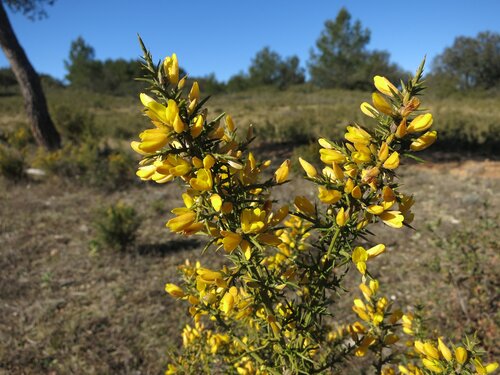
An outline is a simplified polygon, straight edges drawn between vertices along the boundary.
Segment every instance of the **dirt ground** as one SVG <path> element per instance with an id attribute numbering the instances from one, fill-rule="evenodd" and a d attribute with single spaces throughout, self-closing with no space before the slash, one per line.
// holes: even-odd
<path id="1" fill-rule="evenodd" d="M 109 193 L 80 186 L 78 182 L 53 179 L 16 184 L 0 179 L 0 374 L 159 374 L 165 369 L 167 348 L 180 344 L 179 332 L 187 320 L 184 305 L 168 297 L 163 290 L 164 284 L 177 278 L 176 267 L 187 258 L 198 259 L 201 240 L 170 235 L 164 226 L 170 209 L 179 204 L 180 189 L 179 185 L 157 186 L 139 183 L 126 191 Z M 475 328 L 486 350 L 498 359 L 499 325 L 499 254 L 500 162 L 487 160 L 454 160 L 408 166 L 402 173 L 403 188 L 416 196 L 414 230 L 406 229 L 397 232 L 381 226 L 376 231 L 390 251 L 373 261 L 375 273 L 381 280 L 382 290 L 405 309 L 417 303 L 426 304 L 430 327 L 457 344 L 462 334 L 472 334 Z M 89 245 L 95 235 L 91 222 L 97 209 L 118 201 L 123 201 L 135 207 L 143 219 L 135 248 L 124 253 L 103 249 L 97 251 Z M 312 187 L 303 183 L 291 183 L 278 192 L 280 198 L 302 193 L 313 196 Z M 214 254 L 203 257 L 205 262 L 214 262 Z"/>

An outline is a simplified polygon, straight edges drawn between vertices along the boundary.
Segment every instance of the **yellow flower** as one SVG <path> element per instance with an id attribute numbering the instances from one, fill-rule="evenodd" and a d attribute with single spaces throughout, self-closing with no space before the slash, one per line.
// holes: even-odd
<path id="1" fill-rule="evenodd" d="M 427 342 L 423 344 L 423 350 L 425 354 L 426 355 L 431 358 L 437 360 L 439 360 L 439 352 L 437 348 L 430 342 Z"/>
<path id="2" fill-rule="evenodd" d="M 433 122 L 433 119 L 432 114 L 428 113 L 426 114 L 420 115 L 416 117 L 411 122 L 408 126 L 407 128 L 407 132 L 410 133 L 421 132 L 426 130 L 430 128 Z"/>
<path id="3" fill-rule="evenodd" d="M 336 190 L 329 190 L 322 186 L 320 186 L 319 188 L 318 186 L 319 193 L 318 197 L 323 203 L 330 204 L 334 204 L 339 201 L 342 197 L 342 193 Z"/>
<path id="4" fill-rule="evenodd" d="M 498 362 L 491 363 L 485 366 L 484 366 L 482 362 L 479 358 L 475 358 L 473 361 L 476 370 L 479 375 L 485 375 L 494 372 L 499 366 Z"/>
<path id="5" fill-rule="evenodd" d="M 444 370 L 442 366 L 439 361 L 426 358 L 423 358 L 422 361 L 423 365 L 428 369 L 435 373 L 442 373 Z"/>
<path id="6" fill-rule="evenodd" d="M 178 374 L 178 369 L 175 365 L 171 364 L 168 364 L 167 371 L 166 369 L 165 375 L 173 375 Z"/>
<path id="7" fill-rule="evenodd" d="M 199 136 L 203 130 L 203 124 L 205 120 L 205 118 L 200 114 L 194 118 L 193 124 L 190 131 L 193 138 L 195 138 L 199 137 Z"/>
<path id="8" fill-rule="evenodd" d="M 152 98 L 144 93 L 140 93 L 140 99 L 142 104 L 146 107 L 145 114 L 152 120 L 154 124 L 158 126 L 158 122 L 165 124 L 167 123 L 166 113 L 168 108 L 157 102 Z"/>
<path id="9" fill-rule="evenodd" d="M 152 129 L 148 129 L 140 133 L 141 142 L 137 142 L 135 141 L 131 143 L 132 149 L 140 154 L 145 155 L 158 151 L 164 147 L 168 143 L 169 139 L 168 135 L 169 133 L 168 129 L 164 128 L 156 128 Z"/>
<path id="10" fill-rule="evenodd" d="M 197 268 L 196 272 L 200 281 L 207 284 L 219 284 L 223 281 L 221 272 L 215 271 L 205 268 Z"/>
<path id="11" fill-rule="evenodd" d="M 226 115 L 225 122 L 227 128 L 230 132 L 234 132 L 235 128 L 235 125 L 233 120 L 231 116 L 230 115 Z"/>
<path id="12" fill-rule="evenodd" d="M 386 142 L 382 142 L 382 143 L 378 152 L 378 156 L 377 154 L 378 159 L 382 162 L 386 161 L 389 155 L 389 148 Z"/>
<path id="13" fill-rule="evenodd" d="M 400 211 L 385 211 L 379 215 L 380 219 L 387 225 L 394 228 L 401 228 L 403 225 L 404 217 L 401 213 Z"/>
<path id="14" fill-rule="evenodd" d="M 199 82 L 195 81 L 192 86 L 192 87 L 188 96 L 190 101 L 197 100 L 199 99 L 200 92 L 198 83 Z"/>
<path id="15" fill-rule="evenodd" d="M 306 197 L 302 196 L 297 196 L 294 201 L 294 203 L 297 209 L 302 212 L 310 216 L 314 216 L 316 212 L 316 210 L 314 206 Z"/>
<path id="16" fill-rule="evenodd" d="M 388 96 L 393 96 L 393 92 L 397 94 L 399 94 L 399 90 L 386 78 L 378 75 L 374 77 L 374 84 L 378 91 Z"/>
<path id="17" fill-rule="evenodd" d="M 275 179 L 278 184 L 284 183 L 286 180 L 288 176 L 289 172 L 290 160 L 285 160 L 276 171 L 275 174 Z"/>
<path id="18" fill-rule="evenodd" d="M 441 339 L 442 338 L 438 338 L 438 348 L 441 353 L 443 357 L 446 361 L 450 362 L 452 358 L 452 355 L 450 350 L 444 343 Z"/>
<path id="19" fill-rule="evenodd" d="M 265 226 L 266 212 L 257 207 L 253 209 L 243 209 L 241 216 L 241 227 L 244 233 L 258 233 L 263 230 Z"/>
<path id="20" fill-rule="evenodd" d="M 173 125 L 174 130 L 176 133 L 180 133 L 184 131 L 185 127 L 185 125 L 181 119 L 178 113 L 177 113 L 174 120 L 172 125 Z"/>
<path id="21" fill-rule="evenodd" d="M 242 240 L 242 238 L 239 234 L 228 231 L 221 231 L 221 233 L 223 237 L 223 242 L 222 240 L 224 250 L 229 253 L 233 251 L 238 247 Z"/>
<path id="22" fill-rule="evenodd" d="M 358 143 L 364 145 L 369 145 L 369 144 L 371 140 L 371 135 L 359 126 L 347 126 L 347 132 L 345 135 L 345 139 L 354 144 Z"/>
<path id="23" fill-rule="evenodd" d="M 174 218 L 169 220 L 166 225 L 174 232 L 180 232 L 186 228 L 193 223 L 196 219 L 196 213 L 188 209 L 184 209 L 182 210 L 175 211 L 181 213 Z"/>
<path id="24" fill-rule="evenodd" d="M 363 114 L 364 114 L 367 116 L 374 118 L 379 114 L 378 112 L 373 106 L 366 102 L 363 102 L 360 106 L 360 108 Z"/>
<path id="25" fill-rule="evenodd" d="M 405 117 L 398 126 L 396 130 L 395 135 L 398 138 L 403 138 L 407 133 L 407 127 L 406 122 L 407 124 L 407 120 Z"/>
<path id="26" fill-rule="evenodd" d="M 209 199 L 213 208 L 218 212 L 221 210 L 222 204 L 222 199 L 219 194 L 212 194 Z"/>
<path id="27" fill-rule="evenodd" d="M 372 99 L 374 107 L 379 111 L 385 114 L 390 115 L 392 114 L 392 107 L 390 103 L 381 95 L 380 94 L 376 92 L 372 94 Z"/>
<path id="28" fill-rule="evenodd" d="M 420 151 L 425 149 L 429 147 L 436 141 L 437 137 L 437 132 L 435 131 L 430 131 L 425 133 L 417 139 L 413 141 L 410 145 L 410 149 L 414 151 Z"/>
<path id="29" fill-rule="evenodd" d="M 167 283 L 165 286 L 165 291 L 172 296 L 176 298 L 181 298 L 185 296 L 185 294 L 183 290 L 178 286 L 174 284 L 170 283 Z"/>
<path id="30" fill-rule="evenodd" d="M 366 271 L 366 262 L 368 259 L 368 255 L 366 251 L 363 247 L 357 246 L 353 251 L 352 256 L 352 260 L 361 274 L 365 275 Z"/>
<path id="31" fill-rule="evenodd" d="M 362 164 L 365 163 L 370 162 L 372 157 L 372 153 L 369 147 L 360 143 L 355 143 L 354 146 L 356 151 L 352 152 L 351 156 L 353 161 L 358 164 Z"/>
<path id="32" fill-rule="evenodd" d="M 362 195 L 362 192 L 360 187 L 359 186 L 355 186 L 352 190 L 351 192 L 351 196 L 356 199 L 361 199 Z"/>
<path id="33" fill-rule="evenodd" d="M 179 67 L 177 57 L 175 53 L 173 53 L 171 57 L 169 56 L 168 56 L 164 59 L 163 66 L 164 71 L 167 76 L 169 82 L 173 85 L 177 85 L 177 84 L 179 80 Z"/>
<path id="34" fill-rule="evenodd" d="M 148 165 L 146 166 L 141 166 L 136 173 L 137 176 L 141 178 L 141 180 L 149 180 L 153 176 L 156 171 L 156 166 L 154 165 Z"/>
<path id="35" fill-rule="evenodd" d="M 196 172 L 196 178 L 191 178 L 189 182 L 192 188 L 198 191 L 207 191 L 212 189 L 213 185 L 212 174 L 210 170 L 204 168 L 197 171 Z"/>
<path id="36" fill-rule="evenodd" d="M 399 157 L 399 153 L 395 151 L 387 158 L 383 165 L 384 168 L 392 170 L 397 168 L 398 167 L 400 162 Z"/>
<path id="37" fill-rule="evenodd" d="M 341 152 L 331 149 L 324 149 L 324 148 L 319 150 L 320 156 L 321 161 L 330 166 L 333 162 L 341 164 L 345 162 L 345 157 Z"/>
<path id="38" fill-rule="evenodd" d="M 379 245 L 374 246 L 366 251 L 369 259 L 373 258 L 385 252 L 386 247 L 382 244 L 377 244 Z"/>
<path id="39" fill-rule="evenodd" d="M 340 208 L 336 216 L 336 223 L 339 227 L 343 227 L 347 222 L 348 216 L 348 212 L 345 212 L 344 207 L 343 207 L 341 208 Z"/>
<path id="40" fill-rule="evenodd" d="M 455 350 L 455 357 L 458 363 L 462 365 L 466 362 L 468 355 L 467 350 L 462 347 L 457 347 Z"/>
<path id="41" fill-rule="evenodd" d="M 314 166 L 305 160 L 300 157 L 299 156 L 299 161 L 306 174 L 309 178 L 313 178 L 317 176 L 317 172 Z"/>
<path id="42" fill-rule="evenodd" d="M 235 304 L 235 295 L 237 296 L 238 293 L 236 288 L 234 286 L 230 288 L 230 291 L 226 292 L 221 300 L 219 309 L 225 313 L 225 314 L 229 314 L 232 310 Z"/>
<path id="43" fill-rule="evenodd" d="M 402 316 L 402 320 L 403 332 L 407 334 L 408 335 L 414 335 L 415 332 L 413 331 L 412 326 L 414 317 L 412 313 L 409 313 Z"/>
<path id="44" fill-rule="evenodd" d="M 216 161 L 216 160 L 212 155 L 208 154 L 203 159 L 203 167 L 208 170 L 209 170 L 215 165 Z"/>

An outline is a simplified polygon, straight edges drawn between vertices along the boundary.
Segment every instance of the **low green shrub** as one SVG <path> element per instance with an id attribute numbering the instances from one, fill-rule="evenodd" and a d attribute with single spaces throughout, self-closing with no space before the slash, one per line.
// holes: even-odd
<path id="1" fill-rule="evenodd" d="M 14 148 L 0 145 L 0 174 L 9 180 L 14 181 L 20 181 L 26 177 L 25 173 L 26 165 L 24 157 L 22 153 L 18 150 Z"/>
<path id="2" fill-rule="evenodd" d="M 119 202 L 97 212 L 93 222 L 93 225 L 96 231 L 96 242 L 101 246 L 105 246 L 115 250 L 124 251 L 133 246 L 136 238 L 137 231 L 140 225 L 140 219 L 134 208 L 123 203 Z"/>

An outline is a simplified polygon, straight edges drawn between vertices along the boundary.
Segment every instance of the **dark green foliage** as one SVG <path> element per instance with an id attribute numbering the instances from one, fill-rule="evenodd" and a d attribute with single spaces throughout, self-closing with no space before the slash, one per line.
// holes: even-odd
<path id="1" fill-rule="evenodd" d="M 140 225 L 140 220 L 135 209 L 122 203 L 119 203 L 98 211 L 93 223 L 95 229 L 97 233 L 97 242 L 101 245 L 107 246 L 115 250 L 123 251 L 133 246 L 136 238 L 137 231 Z"/>
<path id="2" fill-rule="evenodd" d="M 22 180 L 25 176 L 25 162 L 24 158 L 22 154 L 19 150 L 13 148 L 0 145 L 0 174 L 9 180 L 16 182 Z"/>
<path id="3" fill-rule="evenodd" d="M 107 143 L 100 144 L 93 140 L 89 140 L 84 143 L 76 144 L 68 143 L 62 149 L 55 152 L 49 152 L 39 151 L 33 164 L 53 175 L 70 179 L 80 184 L 99 188 L 108 191 L 122 190 L 128 187 L 135 181 L 134 170 L 134 161 L 130 154 L 121 150 L 112 149 Z"/>
<path id="4" fill-rule="evenodd" d="M 479 33 L 475 38 L 461 36 L 456 38 L 452 46 L 445 49 L 442 54 L 436 57 L 433 63 L 433 79 L 437 81 L 436 87 L 445 82 L 451 88 L 460 90 L 481 89 L 490 89 L 500 87 L 500 34 L 487 31 Z"/>
<path id="5" fill-rule="evenodd" d="M 316 50 L 311 50 L 311 56 L 308 65 L 312 83 L 321 87 L 333 87 L 351 89 L 366 89 L 371 87 L 371 78 L 376 74 L 385 76 L 391 80 L 402 75 L 398 65 L 389 63 L 389 53 L 384 51 L 368 51 L 366 47 L 370 40 L 370 31 L 362 27 L 360 21 L 351 22 L 351 14 L 343 7 L 339 12 L 335 20 L 329 20 L 325 21 L 325 27 L 316 43 Z"/>
<path id="6" fill-rule="evenodd" d="M 283 59 L 277 52 L 273 51 L 268 47 L 265 47 L 259 51 L 253 59 L 249 69 L 249 77 L 251 84 L 255 86 L 262 85 L 271 85 L 276 86 L 282 89 L 294 84 L 299 84 L 304 83 L 305 79 L 304 70 L 300 66 L 300 61 L 297 56 L 293 56 Z"/>
<path id="7" fill-rule="evenodd" d="M 94 123 L 94 116 L 87 111 L 82 111 L 66 105 L 57 105 L 51 112 L 56 126 L 67 140 L 76 144 L 96 139 L 100 134 Z"/>
<path id="8" fill-rule="evenodd" d="M 14 74 L 10 68 L 1 68 L 0 71 L 0 90 L 3 92 L 10 90 L 9 91 L 16 87 L 17 87 L 17 81 L 14 75 Z"/>
<path id="9" fill-rule="evenodd" d="M 140 63 L 138 60 L 108 59 L 104 61 L 96 60 L 93 47 L 86 43 L 81 36 L 71 43 L 69 58 L 64 64 L 68 72 L 66 78 L 70 83 L 71 88 L 84 89 L 96 92 L 118 95 L 124 95 L 137 94 L 143 86 L 142 84 L 133 79 L 141 74 Z"/>
<path id="10" fill-rule="evenodd" d="M 17 12 L 22 12 L 26 16 L 31 19 L 42 18 L 47 16 L 45 9 L 45 5 L 50 6 L 54 4 L 56 0 L 2 0 L 12 11 Z"/>
<path id="11" fill-rule="evenodd" d="M 255 56 L 251 62 L 248 73 L 241 72 L 230 78 L 227 84 L 227 90 L 230 92 L 241 91 L 252 87 L 267 86 L 274 86 L 280 89 L 285 89 L 290 86 L 304 83 L 305 79 L 304 69 L 300 67 L 300 61 L 298 57 L 294 55 L 283 59 L 277 52 L 273 51 L 268 47 L 263 47 Z"/>
<path id="12" fill-rule="evenodd" d="M 227 85 L 227 91 L 230 92 L 236 92 L 245 90 L 251 87 L 250 80 L 248 75 L 241 71 L 237 74 L 233 76 L 228 80 Z"/>

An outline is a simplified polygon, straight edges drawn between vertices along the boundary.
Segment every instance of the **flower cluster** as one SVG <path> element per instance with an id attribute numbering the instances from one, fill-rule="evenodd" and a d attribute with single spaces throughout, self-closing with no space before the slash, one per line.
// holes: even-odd
<path id="1" fill-rule="evenodd" d="M 141 94 L 144 113 L 154 126 L 142 132 L 130 146 L 142 156 L 137 173 L 142 180 L 150 180 L 160 184 L 179 179 L 184 186 L 183 206 L 172 209 L 173 216 L 166 224 L 171 231 L 188 236 L 203 235 L 209 239 L 204 250 L 225 256 L 225 265 L 215 270 L 189 261 L 179 267 L 182 283 L 167 283 L 164 290 L 173 297 L 186 301 L 193 324 L 187 325 L 182 334 L 183 353 L 172 357 L 166 374 L 189 373 L 286 374 L 323 373 L 337 368 L 350 357 L 364 357 L 370 352 L 375 354 L 374 367 L 378 373 L 391 374 L 401 330 L 413 336 L 412 316 L 394 308 L 387 298 L 379 294 L 379 283 L 369 272 L 369 261 L 386 251 L 384 243 L 363 247 L 359 241 L 368 231 L 367 227 L 379 221 L 396 230 L 411 224 L 413 198 L 400 190 L 396 173 L 403 157 L 429 147 L 436 139 L 436 131 L 430 130 L 433 120 L 431 113 L 422 113 L 418 96 L 422 90 L 423 63 L 413 78 L 399 88 L 383 77 L 375 76 L 374 81 L 377 90 L 372 97 L 373 104 L 363 103 L 360 110 L 376 122 L 374 131 L 353 124 L 347 127 L 344 142 L 337 143 L 324 138 L 319 140 L 322 169 L 303 159 L 299 159 L 307 180 L 316 186 L 317 200 L 313 201 L 304 196 L 294 197 L 293 204 L 278 205 L 272 197 L 273 188 L 288 181 L 290 161 L 285 160 L 273 173 L 270 160 L 261 161 L 247 149 L 253 138 L 252 126 L 241 141 L 232 117 L 223 113 L 211 118 L 197 82 L 192 82 L 189 91 L 184 89 L 188 77 L 180 77 L 177 55 L 168 56 L 159 66 L 155 64 L 143 44 L 145 79 L 153 96 Z M 479 374 L 494 371 L 495 364 L 483 365 L 474 345 L 456 350 L 454 358 L 441 340 L 436 351 L 432 341 L 414 341 L 414 350 L 406 356 L 414 362 L 400 366 L 399 371 L 405 374 L 429 371 L 445 373 L 473 366 Z M 338 295 L 344 295 L 344 277 L 353 265 L 361 275 L 360 289 L 364 298 L 355 298 L 353 309 L 360 321 L 329 329 Z M 413 363 L 420 357 L 425 370 Z"/>

